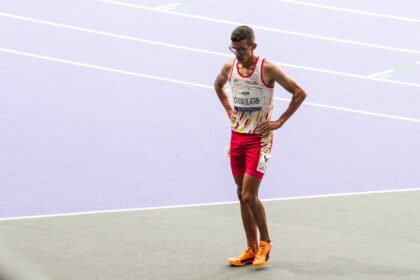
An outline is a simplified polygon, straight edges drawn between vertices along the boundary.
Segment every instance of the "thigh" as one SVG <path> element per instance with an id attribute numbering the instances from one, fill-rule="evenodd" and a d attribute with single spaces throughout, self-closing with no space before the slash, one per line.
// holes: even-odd
<path id="1" fill-rule="evenodd" d="M 241 196 L 243 187 L 244 174 L 238 174 L 240 175 L 236 175 L 232 176 L 234 177 L 235 184 L 237 185 L 237 190 L 238 196 Z"/>
<path id="2" fill-rule="evenodd" d="M 258 196 L 259 189 L 262 179 L 259 178 L 249 174 L 245 174 L 243 178 L 242 191 L 242 195 L 253 195 Z"/>
<path id="3" fill-rule="evenodd" d="M 257 135 L 250 141 L 247 149 L 246 150 L 246 169 L 245 173 L 261 179 L 263 178 L 267 166 L 269 161 L 272 144 L 273 135 L 271 132 L 269 135 L 262 137 L 261 135 Z"/>
<path id="4" fill-rule="evenodd" d="M 236 133 L 232 132 L 232 135 L 230 145 L 230 152 L 229 150 L 230 157 L 230 161 L 232 173 L 234 176 L 239 176 L 244 174 L 245 173 L 246 165 L 246 158 L 242 143 L 243 141 L 242 136 Z"/>

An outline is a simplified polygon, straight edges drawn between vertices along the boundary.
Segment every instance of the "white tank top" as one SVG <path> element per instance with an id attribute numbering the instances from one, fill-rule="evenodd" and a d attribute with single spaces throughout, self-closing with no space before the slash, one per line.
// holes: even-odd
<path id="1" fill-rule="evenodd" d="M 232 130 L 239 133 L 257 134 L 256 128 L 260 123 L 271 119 L 271 114 L 273 106 L 274 87 L 271 87 L 265 83 L 262 77 L 262 71 L 265 58 L 257 57 L 253 72 L 249 76 L 245 76 L 239 72 L 238 61 L 234 60 L 230 78 L 229 78 L 232 94 L 232 103 L 236 112 L 236 121 L 231 123 Z"/>

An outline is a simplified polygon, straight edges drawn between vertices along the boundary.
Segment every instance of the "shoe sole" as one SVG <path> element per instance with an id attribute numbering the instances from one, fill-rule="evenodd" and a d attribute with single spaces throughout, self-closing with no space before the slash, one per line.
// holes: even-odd
<path id="1" fill-rule="evenodd" d="M 271 261 L 267 260 L 266 262 L 259 264 L 253 264 L 254 267 L 260 267 L 265 265 L 269 263 Z"/>
<path id="2" fill-rule="evenodd" d="M 269 263 L 270 262 L 269 257 L 269 255 L 271 251 L 271 248 L 270 251 L 269 250 L 266 256 L 266 261 L 264 263 L 256 264 L 253 263 L 253 266 L 256 267 L 260 267 L 265 265 Z"/>
<path id="3" fill-rule="evenodd" d="M 232 263 L 228 262 L 231 266 L 238 267 L 247 265 L 252 264 L 253 264 L 254 258 L 250 259 L 249 259 L 242 261 L 244 262 L 238 263 Z"/>

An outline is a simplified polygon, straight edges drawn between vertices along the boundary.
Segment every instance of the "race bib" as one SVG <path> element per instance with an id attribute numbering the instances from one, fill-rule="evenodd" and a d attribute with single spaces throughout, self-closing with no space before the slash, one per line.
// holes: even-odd
<path id="1" fill-rule="evenodd" d="M 270 154 L 261 152 L 257 168 L 256 170 L 262 173 L 265 173 L 267 167 L 270 160 L 271 156 Z"/>
<path id="2" fill-rule="evenodd" d="M 237 111 L 261 111 L 262 109 L 262 101 L 261 94 L 259 90 L 249 90 L 245 91 L 237 90 L 233 92 L 233 101 L 234 109 Z"/>

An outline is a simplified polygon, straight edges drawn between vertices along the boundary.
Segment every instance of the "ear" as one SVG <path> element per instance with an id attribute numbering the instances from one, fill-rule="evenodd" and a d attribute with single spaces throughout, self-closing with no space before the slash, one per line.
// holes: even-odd
<path id="1" fill-rule="evenodd" d="M 257 48 L 257 44 L 255 42 L 252 46 L 252 50 L 255 50 Z"/>

